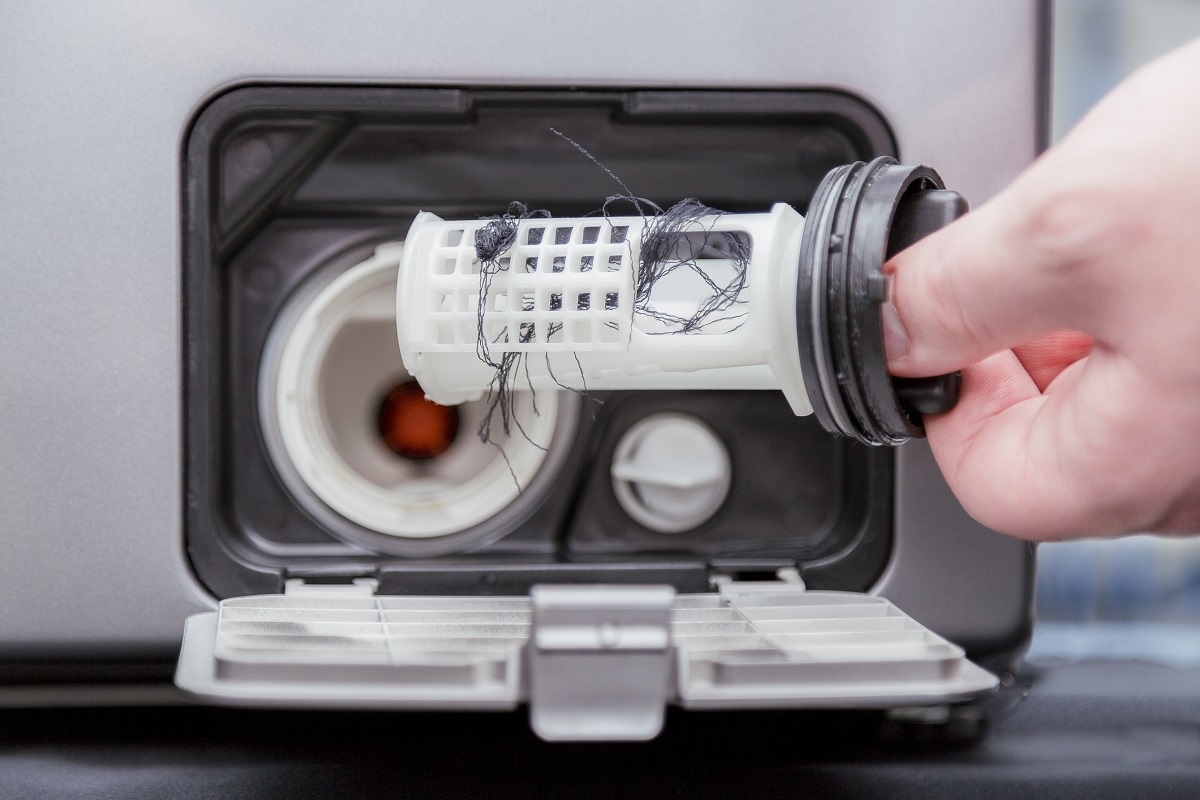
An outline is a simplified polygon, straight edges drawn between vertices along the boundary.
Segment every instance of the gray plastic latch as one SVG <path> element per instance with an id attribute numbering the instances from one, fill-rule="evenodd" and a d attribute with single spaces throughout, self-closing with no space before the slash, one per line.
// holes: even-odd
<path id="1" fill-rule="evenodd" d="M 776 570 L 776 581 L 738 581 L 726 574 L 713 574 L 710 579 L 710 584 L 722 598 L 729 599 L 749 595 L 778 595 L 783 596 L 806 593 L 806 586 L 796 567 L 784 567 Z"/>
<path id="2" fill-rule="evenodd" d="M 288 596 L 345 597 L 373 597 L 378 588 L 379 582 L 373 578 L 355 578 L 350 583 L 340 584 L 310 584 L 300 578 L 293 578 L 285 581 L 284 594 Z"/>
<path id="3" fill-rule="evenodd" d="M 532 588 L 532 629 L 527 654 L 531 726 L 541 738 L 551 741 L 609 740 L 643 740 L 655 737 L 662 728 L 665 704 L 671 696 L 672 652 L 670 617 L 676 594 L 671 586 L 543 585 Z"/>

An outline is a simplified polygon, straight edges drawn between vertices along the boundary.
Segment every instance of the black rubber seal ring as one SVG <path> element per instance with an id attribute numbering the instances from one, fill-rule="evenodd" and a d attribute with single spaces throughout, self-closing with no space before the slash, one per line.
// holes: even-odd
<path id="1" fill-rule="evenodd" d="M 820 184 L 811 203 L 802 238 L 797 289 L 797 321 L 800 363 L 810 401 L 820 423 L 828 430 L 873 445 L 897 445 L 925 434 L 920 424 L 902 407 L 886 365 L 879 305 L 885 300 L 883 266 L 887 259 L 889 235 L 900 200 L 910 192 L 945 188 L 940 176 L 929 167 L 898 165 L 895 160 L 884 156 L 866 164 L 860 162 L 832 170 Z"/>
<path id="2" fill-rule="evenodd" d="M 856 435 L 838 394 L 831 388 L 837 372 L 828 345 L 828 299 L 825 274 L 828 264 L 827 252 L 831 245 L 835 214 L 844 188 L 854 172 L 864 166 L 863 161 L 838 167 L 829 172 L 819 185 L 809 206 L 802 236 L 797 283 L 797 328 L 798 354 L 807 394 L 815 415 L 822 427 L 831 432 L 849 436 Z"/>

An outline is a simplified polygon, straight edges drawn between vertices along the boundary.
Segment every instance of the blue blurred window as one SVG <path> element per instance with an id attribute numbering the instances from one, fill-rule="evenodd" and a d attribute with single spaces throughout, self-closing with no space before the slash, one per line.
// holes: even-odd
<path id="1" fill-rule="evenodd" d="M 1037 602 L 1038 621 L 1029 655 L 1031 660 L 1114 658 L 1144 659 L 1179 666 L 1200 665 L 1200 538 L 1168 538 L 1140 536 L 1117 540 L 1092 540 L 1041 545 L 1038 551 Z M 1055 0 L 1053 131 L 1060 139 L 1081 116 L 1113 86 L 1138 67 L 1200 35 L 1200 0 Z"/>

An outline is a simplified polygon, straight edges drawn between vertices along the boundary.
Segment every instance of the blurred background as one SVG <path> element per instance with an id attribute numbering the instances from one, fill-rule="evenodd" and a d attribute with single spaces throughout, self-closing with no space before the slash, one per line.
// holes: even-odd
<path id="1" fill-rule="evenodd" d="M 1102 658 L 1134 658 L 1181 666 L 1200 665 L 1200 538 L 1168 538 L 1139 536 L 1118 540 L 1091 540 L 1041 545 L 1038 550 L 1037 603 L 1038 619 L 1029 658 L 1032 662 Z M 1200 35 L 1200 0 L 1055 0 L 1053 107 L 1053 136 L 1060 139 L 1086 111 L 1127 75 L 1161 55 Z"/>

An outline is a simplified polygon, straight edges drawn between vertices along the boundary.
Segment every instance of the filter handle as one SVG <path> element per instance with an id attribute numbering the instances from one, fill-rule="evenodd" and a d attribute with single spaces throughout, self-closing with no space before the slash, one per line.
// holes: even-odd
<path id="1" fill-rule="evenodd" d="M 827 430 L 873 445 L 897 445 L 924 434 L 921 415 L 947 411 L 956 404 L 961 383 L 961 374 L 915 379 L 894 379 L 887 371 L 879 307 L 887 299 L 883 265 L 893 255 L 966 213 L 968 205 L 961 195 L 946 189 L 941 177 L 930 167 L 900 165 L 893 158 L 881 157 L 867 164 L 860 162 L 833 169 L 819 185 L 809 208 L 802 237 L 797 285 L 797 336 L 800 361 L 808 396 L 818 419 Z"/>
<path id="2" fill-rule="evenodd" d="M 944 189 L 930 189 L 908 193 L 902 198 L 893 219 L 886 258 L 889 259 L 926 236 L 946 226 L 967 213 L 969 209 L 966 199 L 956 192 Z M 957 403 L 962 381 L 961 372 L 918 378 L 893 378 L 892 382 L 901 406 L 915 423 L 923 429 L 921 419 L 922 415 L 943 413 L 952 409 Z"/>

